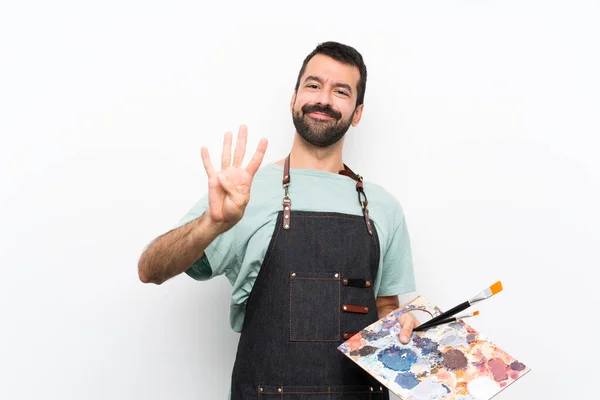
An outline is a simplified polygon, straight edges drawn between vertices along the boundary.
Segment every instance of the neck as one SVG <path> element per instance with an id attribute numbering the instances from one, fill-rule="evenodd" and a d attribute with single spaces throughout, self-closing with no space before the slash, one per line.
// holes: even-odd
<path id="1" fill-rule="evenodd" d="M 324 171 L 333 173 L 337 173 L 345 167 L 343 167 L 342 156 L 343 138 L 335 144 L 326 148 L 314 146 L 308 143 L 296 132 L 290 154 L 290 168 L 298 168 Z M 283 167 L 285 159 L 277 161 L 277 164 Z"/>

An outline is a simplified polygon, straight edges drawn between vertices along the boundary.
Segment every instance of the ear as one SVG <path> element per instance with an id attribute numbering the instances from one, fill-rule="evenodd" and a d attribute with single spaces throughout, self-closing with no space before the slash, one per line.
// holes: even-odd
<path id="1" fill-rule="evenodd" d="M 364 107 L 364 103 L 357 107 L 357 108 L 354 113 L 354 115 L 352 119 L 352 125 L 353 127 L 357 126 L 360 121 L 362 116 L 362 112 Z"/>
<path id="2" fill-rule="evenodd" d="M 294 91 L 290 102 L 290 112 L 293 112 L 293 107 L 295 103 L 297 93 L 295 89 Z"/>

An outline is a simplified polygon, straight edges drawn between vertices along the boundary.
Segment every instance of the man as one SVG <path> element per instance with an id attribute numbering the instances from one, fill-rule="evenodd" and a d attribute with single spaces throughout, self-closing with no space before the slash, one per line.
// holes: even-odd
<path id="1" fill-rule="evenodd" d="M 217 173 L 205 147 L 201 152 L 209 183 L 208 194 L 196 204 L 181 221 L 181 226 L 157 238 L 143 253 L 138 264 L 141 281 L 160 284 L 183 271 L 198 281 L 224 274 L 233 285 L 230 320 L 233 329 L 241 333 L 232 379 L 231 399 L 282 398 L 284 394 L 304 393 L 314 400 L 339 398 L 366 399 L 388 399 L 388 391 L 336 348 L 355 333 L 399 306 L 398 295 L 415 290 L 409 238 L 401 205 L 380 186 L 366 182 L 342 162 L 342 150 L 345 132 L 359 123 L 363 112 L 367 73 L 362 57 L 354 48 L 335 42 L 327 42 L 319 45 L 305 60 L 300 71 L 290 105 L 296 132 L 290 154 L 284 159 L 259 169 L 268 144 L 263 138 L 246 168 L 242 167 L 247 137 L 246 126 L 240 127 L 234 153 L 231 159 L 232 134 L 225 134 L 220 169 Z M 406 344 L 418 322 L 407 312 L 400 318 L 403 329 L 399 339 Z"/>

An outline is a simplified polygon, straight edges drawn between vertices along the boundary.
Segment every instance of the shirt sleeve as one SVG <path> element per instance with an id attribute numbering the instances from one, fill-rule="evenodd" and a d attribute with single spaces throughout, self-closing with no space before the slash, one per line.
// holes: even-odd
<path id="1" fill-rule="evenodd" d="M 201 281 L 207 280 L 225 273 L 231 269 L 238 268 L 239 252 L 237 248 L 235 238 L 237 230 L 235 225 L 233 228 L 221 234 L 205 249 L 204 256 L 192 264 L 185 272 L 187 275 L 196 280 Z M 206 194 L 179 220 L 179 227 L 202 216 L 208 209 L 208 198 Z"/>
<path id="2" fill-rule="evenodd" d="M 404 215 L 402 214 L 400 223 L 396 228 L 392 236 L 390 244 L 384 255 L 382 270 L 382 275 L 380 287 L 376 296 L 390 296 L 399 295 L 416 291 L 416 286 L 413 265 L 412 254 L 409 233 Z"/>

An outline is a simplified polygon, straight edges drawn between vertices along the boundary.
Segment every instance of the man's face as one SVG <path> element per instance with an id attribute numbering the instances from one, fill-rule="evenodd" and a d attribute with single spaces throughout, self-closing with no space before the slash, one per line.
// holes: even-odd
<path id="1" fill-rule="evenodd" d="M 322 54 L 316 54 L 308 63 L 300 80 L 298 89 L 292 98 L 291 106 L 294 125 L 300 136 L 310 144 L 320 147 L 328 147 L 338 142 L 345 134 L 351 125 L 356 126 L 360 120 L 363 104 L 356 108 L 357 94 L 357 87 L 360 77 L 360 73 L 357 67 L 344 64 Z"/>

